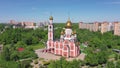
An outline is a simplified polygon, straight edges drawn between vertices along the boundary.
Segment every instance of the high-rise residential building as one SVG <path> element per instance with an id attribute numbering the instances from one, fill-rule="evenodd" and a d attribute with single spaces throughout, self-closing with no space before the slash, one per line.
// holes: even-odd
<path id="1" fill-rule="evenodd" d="M 100 23 L 100 22 L 89 23 L 85 23 L 81 22 L 79 24 L 79 28 L 82 29 L 88 29 L 88 30 L 96 32 L 96 31 L 100 31 L 102 34 L 108 31 L 114 30 L 113 29 L 113 24 L 105 21 L 105 22 Z"/>
<path id="2" fill-rule="evenodd" d="M 21 22 L 21 26 L 23 26 L 25 28 L 35 28 L 35 23 L 33 22 Z"/>
<path id="3" fill-rule="evenodd" d="M 86 23 L 80 22 L 79 24 L 79 28 L 82 29 L 87 29 L 91 31 L 98 31 L 99 29 L 99 23 L 98 22 L 92 23 Z"/>
<path id="4" fill-rule="evenodd" d="M 10 22 L 9 23 L 13 25 L 13 24 L 17 24 L 18 23 L 14 20 L 10 20 Z"/>
<path id="5" fill-rule="evenodd" d="M 106 22 L 101 23 L 101 29 L 100 30 L 102 34 L 108 31 L 109 27 L 109 23 L 105 21 Z"/>
<path id="6" fill-rule="evenodd" d="M 114 22 L 114 35 L 116 35 L 120 36 L 120 22 Z"/>
<path id="7" fill-rule="evenodd" d="M 95 22 L 94 24 L 93 22 L 93 31 L 95 32 L 99 30 L 99 22 Z"/>
<path id="8" fill-rule="evenodd" d="M 35 26 L 36 26 L 34 22 L 17 22 L 14 20 L 10 20 L 10 23 L 9 24 L 13 25 L 13 28 L 35 28 Z"/>

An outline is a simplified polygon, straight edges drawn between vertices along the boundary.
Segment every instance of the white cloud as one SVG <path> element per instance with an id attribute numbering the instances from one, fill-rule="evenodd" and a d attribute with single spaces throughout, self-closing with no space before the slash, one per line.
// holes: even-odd
<path id="1" fill-rule="evenodd" d="M 43 12 L 44 15 L 50 15 L 50 12 L 44 11 L 46 12 Z"/>
<path id="2" fill-rule="evenodd" d="M 105 2 L 105 4 L 111 4 L 116 5 L 120 5 L 120 4 L 119 0 L 118 2 Z"/>
<path id="3" fill-rule="evenodd" d="M 30 9 L 35 10 L 38 8 L 33 7 Z"/>

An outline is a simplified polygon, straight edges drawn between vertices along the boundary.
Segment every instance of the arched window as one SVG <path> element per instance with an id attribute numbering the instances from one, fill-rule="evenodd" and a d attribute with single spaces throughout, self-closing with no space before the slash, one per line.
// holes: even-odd
<path id="1" fill-rule="evenodd" d="M 74 46 L 72 44 L 71 46 L 71 50 L 74 50 Z"/>
<path id="2" fill-rule="evenodd" d="M 51 29 L 51 25 L 49 28 Z"/>
<path id="3" fill-rule="evenodd" d="M 59 48 L 59 46 L 57 42 L 56 44 L 56 48 Z"/>
<path id="4" fill-rule="evenodd" d="M 67 46 L 64 46 L 64 50 L 67 50 Z"/>
<path id="5" fill-rule="evenodd" d="M 63 46 L 61 42 L 60 45 L 61 50 Z"/>

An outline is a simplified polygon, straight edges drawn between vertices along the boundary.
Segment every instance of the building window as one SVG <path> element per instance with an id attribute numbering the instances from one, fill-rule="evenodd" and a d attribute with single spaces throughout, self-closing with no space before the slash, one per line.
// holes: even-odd
<path id="1" fill-rule="evenodd" d="M 74 50 L 74 46 L 72 44 L 71 46 L 71 50 Z"/>
<path id="2" fill-rule="evenodd" d="M 75 53 L 71 52 L 71 56 L 75 55 L 73 54 Z"/>
<path id="3" fill-rule="evenodd" d="M 64 56 L 67 56 L 67 54 L 64 54 Z"/>
<path id="4" fill-rule="evenodd" d="M 67 52 L 64 52 L 64 56 L 68 57 L 67 56 Z"/>
<path id="5" fill-rule="evenodd" d="M 58 44 L 56 44 L 56 48 L 58 48 Z"/>
<path id="6" fill-rule="evenodd" d="M 64 50 L 67 50 L 67 48 L 68 47 L 64 46 Z"/>
<path id="7" fill-rule="evenodd" d="M 49 41 L 49 46 L 51 46 L 51 43 Z"/>
<path id="8" fill-rule="evenodd" d="M 58 50 L 56 50 L 56 54 L 58 54 Z"/>
<path id="9" fill-rule="evenodd" d="M 63 46 L 62 45 L 61 43 L 60 46 L 61 50 Z"/>

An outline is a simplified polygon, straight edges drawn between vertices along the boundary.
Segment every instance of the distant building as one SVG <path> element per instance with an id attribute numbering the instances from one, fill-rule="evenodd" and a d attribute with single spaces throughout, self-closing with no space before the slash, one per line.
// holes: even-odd
<path id="1" fill-rule="evenodd" d="M 19 24 L 14 20 L 10 20 L 9 24 L 14 25 Z"/>
<path id="2" fill-rule="evenodd" d="M 101 29 L 100 30 L 102 34 L 108 31 L 109 27 L 109 23 L 108 22 L 104 22 L 102 23 L 101 24 Z"/>
<path id="3" fill-rule="evenodd" d="M 41 27 L 45 26 L 44 25 L 44 23 L 42 22 L 40 22 L 36 24 L 36 26 Z"/>
<path id="4" fill-rule="evenodd" d="M 35 26 L 36 26 L 34 22 L 21 22 L 21 26 L 23 26 L 25 28 L 35 28 Z"/>
<path id="5" fill-rule="evenodd" d="M 116 35 L 120 36 L 120 22 L 114 22 L 114 35 Z"/>
<path id="6" fill-rule="evenodd" d="M 70 20 L 67 21 L 66 25 L 65 30 L 63 30 L 61 31 L 60 40 L 54 40 L 53 36 L 54 38 L 53 24 L 53 18 L 51 15 L 50 20 L 50 22 L 48 26 L 48 35 L 47 48 L 46 46 L 47 49 L 43 51 L 46 51 L 52 53 L 56 55 L 59 55 L 65 57 L 77 57 L 80 53 L 79 42 L 78 44 L 76 37 L 77 39 L 76 31 L 72 31 L 72 24 Z"/>
<path id="7" fill-rule="evenodd" d="M 99 23 L 98 22 L 92 23 L 86 23 L 80 22 L 79 24 L 79 28 L 82 29 L 87 29 L 91 31 L 98 31 L 99 29 Z"/>
<path id="8" fill-rule="evenodd" d="M 8 24 L 13 25 L 13 28 L 35 28 L 36 26 L 37 25 L 33 22 L 15 22 L 15 20 L 10 20 L 10 23 Z"/>
<path id="9" fill-rule="evenodd" d="M 101 22 L 103 23 L 98 22 L 90 23 L 86 23 L 80 22 L 79 24 L 79 28 L 82 29 L 88 29 L 88 30 L 96 32 L 96 31 L 100 31 L 102 34 L 108 31 L 114 30 L 113 29 L 113 24 L 108 22 Z"/>
<path id="10" fill-rule="evenodd" d="M 49 25 L 49 21 L 45 21 L 43 22 L 44 26 L 48 26 Z"/>
<path id="11" fill-rule="evenodd" d="M 13 24 L 13 28 L 22 28 L 24 27 L 20 24 L 22 23 L 17 23 L 19 24 Z"/>
<path id="12" fill-rule="evenodd" d="M 49 22 L 47 21 L 42 22 L 36 23 L 36 25 L 37 27 L 41 27 L 48 26 Z"/>

